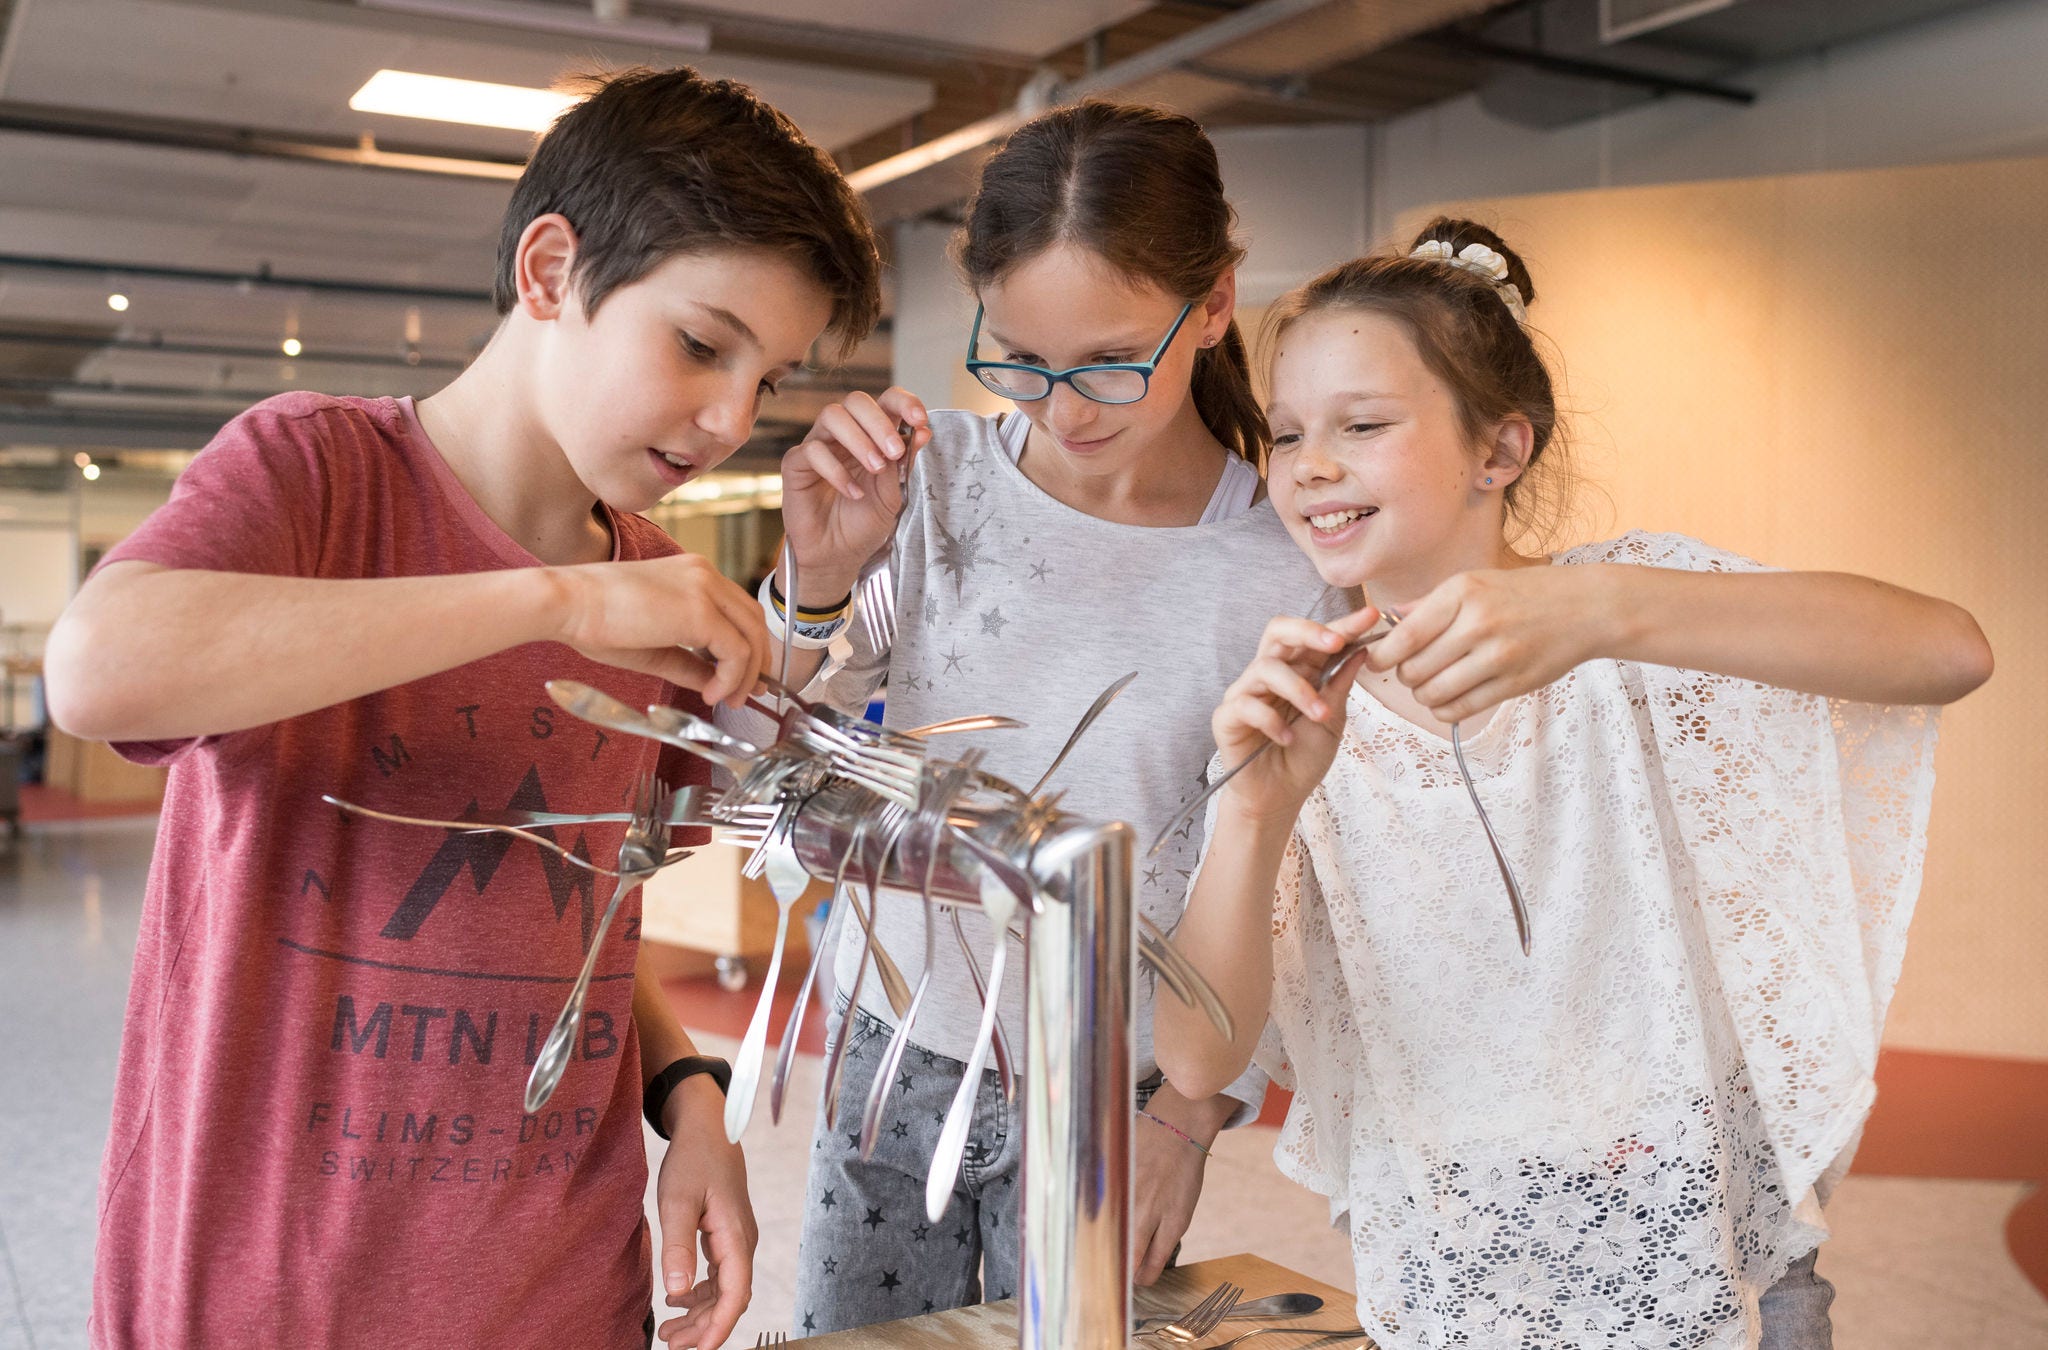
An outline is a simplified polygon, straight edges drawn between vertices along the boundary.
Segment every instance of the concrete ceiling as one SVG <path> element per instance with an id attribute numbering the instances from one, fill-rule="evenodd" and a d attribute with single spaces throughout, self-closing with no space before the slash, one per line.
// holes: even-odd
<path id="1" fill-rule="evenodd" d="M 1529 42 L 1527 16 L 1593 0 L 1028 0 L 689 0 L 632 0 L 633 42 L 596 23 L 589 0 L 0 0 L 0 445 L 192 446 L 251 397 L 294 386 L 376 394 L 430 392 L 477 349 L 492 327 L 487 291 L 500 213 L 530 139 L 523 134 L 351 112 L 347 97 L 380 67 L 541 86 L 577 69 L 686 63 L 752 84 L 872 187 L 868 206 L 884 222 L 957 203 L 974 165 L 1029 91 L 1158 99 L 1219 124 L 1374 120 L 1465 92 L 1501 74 L 1499 54 L 1475 55 L 1474 40 Z M 827 378 L 773 406 L 760 450 L 807 418 L 835 385 Z M 1720 52 L 1739 45 L 1743 12 L 1771 9 L 1775 0 L 1746 0 L 1715 14 L 1703 32 Z M 864 384 L 886 375 L 886 333 L 855 356 L 853 377 Z M 1894 12 L 1942 0 L 1871 0 L 1832 8 Z M 681 25 L 709 38 L 708 52 L 658 40 Z M 278 351 L 286 335 L 305 345 L 295 362 Z M 131 303 L 117 314 L 106 301 L 118 289 Z M 906 150 L 929 160 L 904 172 Z"/>

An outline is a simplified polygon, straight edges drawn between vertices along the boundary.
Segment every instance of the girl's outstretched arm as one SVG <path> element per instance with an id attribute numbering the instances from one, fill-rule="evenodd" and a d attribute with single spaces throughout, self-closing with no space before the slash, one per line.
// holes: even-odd
<path id="1" fill-rule="evenodd" d="M 1971 615 L 1957 605 L 1865 577 L 1827 572 L 1706 572 L 1622 564 L 1590 564 L 1466 572 L 1444 582 L 1411 608 L 1400 628 L 1373 648 L 1368 662 L 1376 670 L 1391 670 L 1444 723 L 1463 721 L 1509 698 L 1549 683 L 1585 660 L 1608 658 L 1707 671 L 1822 696 L 1880 704 L 1944 704 L 1960 698 L 1990 678 L 1992 651 Z"/>
<path id="2" fill-rule="evenodd" d="M 1268 744 L 1272 748 L 1230 780 L 1211 805 L 1211 834 L 1185 914 L 1172 940 L 1211 984 L 1231 1014 L 1236 1035 L 1226 1043 L 1204 1015 L 1168 995 L 1155 1002 L 1155 1055 L 1166 1078 L 1182 1095 L 1197 1099 L 1213 1096 L 1235 1080 L 1250 1061 L 1266 1023 L 1273 976 L 1272 927 L 1276 884 L 1300 808 L 1330 766 L 1343 731 L 1346 699 L 1363 657 L 1352 656 L 1321 691 L 1312 682 L 1324 663 L 1350 639 L 1369 630 L 1380 616 L 1369 607 L 1325 627 L 1306 619 L 1278 617 L 1267 626 L 1257 657 L 1227 692 L 1211 723 L 1225 766 L 1237 765 Z"/>

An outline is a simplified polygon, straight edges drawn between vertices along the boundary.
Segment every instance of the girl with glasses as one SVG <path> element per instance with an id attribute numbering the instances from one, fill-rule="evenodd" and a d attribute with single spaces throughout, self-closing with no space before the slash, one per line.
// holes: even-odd
<path id="1" fill-rule="evenodd" d="M 1272 612 L 1314 613 L 1326 590 L 1263 498 L 1256 465 L 1268 442 L 1233 313 L 1238 246 L 1212 145 L 1193 121 L 1155 109 L 1095 102 L 1053 111 L 1020 128 L 986 164 L 957 246 L 962 272 L 981 303 L 967 353 L 969 369 L 1014 407 L 1000 416 L 929 411 L 902 389 L 832 407 L 784 462 L 784 519 L 799 562 L 798 615 L 785 619 L 775 591 L 763 591 L 772 627 L 794 629 L 799 648 L 845 631 L 854 656 L 818 683 L 832 703 L 857 709 L 886 674 L 888 722 L 906 727 L 979 711 L 1018 716 L 1028 727 L 955 738 L 987 753 L 982 767 L 1025 787 L 1037 781 L 1098 692 L 1137 671 L 1046 787 L 1079 816 L 1129 821 L 1148 840 L 1203 786 L 1208 714 Z M 804 1215 L 795 1323 L 808 1334 L 1009 1296 L 1016 1290 L 1019 1123 L 992 1070 L 984 1074 L 965 1163 L 949 1209 L 935 1226 L 925 1221 L 924 1184 L 941 1123 L 963 1075 L 982 1006 L 960 945 L 946 924 L 871 1157 L 858 1150 L 863 1107 L 896 1019 L 872 972 L 837 1033 L 849 1038 L 834 1130 L 818 1125 Z M 1141 981 L 1135 1166 L 1137 1279 L 1156 1279 L 1193 1215 L 1209 1144 L 1223 1126 L 1255 1115 L 1265 1080 L 1252 1069 L 1197 1100 L 1158 1086 L 1150 1041 L 1150 982 Z M 1192 827 L 1137 870 L 1137 905 L 1164 928 L 1178 921 L 1197 844 Z M 866 624 L 842 617 L 858 574 L 886 551 L 895 583 L 893 643 L 874 651 Z M 877 935 L 914 986 L 927 949 L 921 903 L 883 893 Z M 1001 1021 L 1009 1046 L 1025 1046 L 1021 980 L 1003 985 Z M 852 985 L 864 935 L 848 922 L 836 957 L 839 988 Z M 962 914 L 967 944 L 985 964 L 993 938 L 978 912 Z M 794 650 L 801 674 L 817 669 L 817 651 Z"/>
<path id="2" fill-rule="evenodd" d="M 1536 292 L 1523 262 L 1489 229 L 1439 219 L 1406 254 L 1358 259 L 1315 280 L 1275 306 L 1269 484 L 1278 514 L 1328 583 L 1365 592 L 1400 623 L 1345 662 L 1335 656 L 1380 619 L 1371 608 L 1328 625 L 1277 617 L 1214 717 L 1221 764 L 1245 764 L 1209 805 L 1209 842 L 1177 941 L 1227 1000 L 1240 1033 L 1231 1045 L 1168 998 L 1158 1005 L 1160 1057 L 1171 1083 L 1196 1096 L 1233 1079 L 1255 1055 L 1295 1091 L 1277 1160 L 1349 1225 L 1362 1325 L 1388 1350 L 1426 1346 L 1826 1349 L 1832 1288 L 1812 1268 L 1827 1192 L 1846 1168 L 1873 1095 L 1872 1071 L 1924 857 L 1937 710 L 1987 679 L 1992 657 L 1972 618 L 1954 605 L 1843 574 L 1773 572 L 1690 538 L 1634 532 L 1551 556 L 1517 549 L 1528 499 L 1552 470 L 1557 417 L 1549 374 L 1522 319 Z M 1530 925 L 1525 947 L 1502 881 L 1514 871 Z"/>

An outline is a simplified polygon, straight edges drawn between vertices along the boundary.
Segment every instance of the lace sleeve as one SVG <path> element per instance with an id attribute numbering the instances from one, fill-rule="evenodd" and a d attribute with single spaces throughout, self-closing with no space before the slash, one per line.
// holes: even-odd
<path id="1" fill-rule="evenodd" d="M 1333 1199 L 1333 1214 L 1342 1209 L 1350 1175 L 1354 1095 L 1367 1080 L 1361 1038 L 1352 1020 L 1354 1002 L 1308 846 L 1299 828 L 1287 845 L 1276 885 L 1273 921 L 1273 988 L 1268 1021 L 1253 1059 L 1277 1084 L 1295 1093 L 1276 1150 L 1276 1163 L 1294 1180 Z M 1305 823 L 1317 804 L 1312 798 Z"/>
<path id="2" fill-rule="evenodd" d="M 1924 859 L 1938 719 L 1934 708 L 1877 706 L 1827 699 L 1703 672 L 1653 666 L 1623 667 L 1623 677 L 1666 778 L 1667 796 L 1693 879 L 1701 926 L 1793 1203 L 1803 1202 L 1816 1180 L 1845 1165 L 1874 1094 L 1873 1076 L 1884 1017 L 1898 977 Z M 1630 535 L 1607 546 L 1605 560 L 1704 570 L 1762 570 L 1753 562 L 1678 536 Z"/>

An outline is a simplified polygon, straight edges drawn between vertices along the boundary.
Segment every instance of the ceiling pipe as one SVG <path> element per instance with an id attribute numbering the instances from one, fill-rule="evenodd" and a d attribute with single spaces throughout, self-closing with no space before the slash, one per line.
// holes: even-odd
<path id="1" fill-rule="evenodd" d="M 1047 106 L 1106 92 L 1200 57 L 1265 27 L 1323 7 L 1330 0 L 1264 0 L 1067 84 L 1048 85 L 1036 79 L 1025 86 L 1018 105 L 849 174 L 848 183 L 865 195 L 1002 138 Z"/>
<path id="2" fill-rule="evenodd" d="M 710 25 L 702 22 L 630 17 L 630 5 L 623 0 L 594 0 L 590 13 L 544 4 L 521 3 L 516 0 L 354 0 L 357 8 L 371 11 L 458 21 L 471 24 L 702 53 L 710 50 L 712 37 Z"/>
<path id="3" fill-rule="evenodd" d="M 0 345 L 56 347 L 102 352 L 205 356 L 268 362 L 290 359 L 300 364 L 315 363 L 398 367 L 425 370 L 463 370 L 469 363 L 466 358 L 419 356 L 415 359 L 403 353 L 311 348 L 296 358 L 282 358 L 278 348 L 164 339 L 160 336 L 108 336 L 0 327 Z"/>
<path id="4" fill-rule="evenodd" d="M 379 147 L 372 138 L 263 130 L 206 122 L 13 102 L 0 102 L 0 132 L 51 136 L 252 158 L 288 160 L 497 182 L 515 181 L 524 170 L 524 158 L 392 143 L 390 148 Z"/>
<path id="5" fill-rule="evenodd" d="M 1064 103 L 1098 95 L 1162 103 L 1195 117 L 1240 95 L 1240 82 L 1204 76 L 1189 67 L 1226 50 L 1240 77 L 1299 76 L 1488 10 L 1495 0 L 1263 0 L 1051 90 L 1051 102 Z M 848 174 L 849 183 L 866 198 L 870 215 L 879 225 L 915 216 L 962 199 L 971 188 L 972 177 L 995 144 L 1029 119 L 1036 109 L 1012 108 Z"/>
<path id="6" fill-rule="evenodd" d="M 265 288 L 467 304 L 491 305 L 494 299 L 489 291 L 274 274 L 265 264 L 252 273 L 153 264 L 34 255 L 0 254 L 0 270 L 15 269 L 39 270 L 73 274 L 90 274 L 112 279 L 145 278 L 247 288 Z"/>

